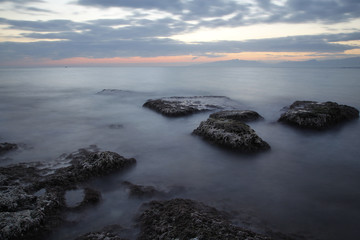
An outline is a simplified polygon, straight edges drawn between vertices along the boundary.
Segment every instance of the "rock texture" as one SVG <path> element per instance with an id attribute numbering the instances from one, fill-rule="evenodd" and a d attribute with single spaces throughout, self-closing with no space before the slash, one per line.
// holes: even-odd
<path id="1" fill-rule="evenodd" d="M 126 238 L 122 238 L 121 235 L 122 230 L 123 230 L 121 226 L 117 225 L 111 225 L 106 227 L 100 231 L 87 233 L 83 235 L 76 238 L 75 240 L 126 240 Z"/>
<path id="2" fill-rule="evenodd" d="M 312 101 L 296 101 L 291 105 L 289 106 L 286 112 L 282 114 L 278 121 L 283 122 L 303 128 L 316 129 L 320 130 L 328 128 L 340 123 L 348 121 L 354 119 L 359 118 L 359 112 L 356 108 L 345 105 L 341 105 L 334 102 L 321 102 L 323 103 Z"/>
<path id="3" fill-rule="evenodd" d="M 255 111 L 247 110 L 228 110 L 224 111 L 221 111 L 214 113 L 210 115 L 210 118 L 219 119 L 227 119 L 239 121 L 244 122 L 256 121 L 257 120 L 263 119 L 263 117 L 256 112 Z"/>
<path id="4" fill-rule="evenodd" d="M 261 118 L 259 114 L 251 111 L 226 111 L 222 112 L 211 114 L 207 120 L 200 123 L 199 127 L 194 130 L 193 133 L 194 134 L 201 136 L 207 140 L 221 146 L 226 147 L 244 152 L 255 152 L 262 151 L 270 149 L 269 144 L 262 140 L 256 133 L 252 128 L 243 122 L 245 120 L 247 121 Z"/>
<path id="5" fill-rule="evenodd" d="M 77 183 L 85 181 L 91 178 L 107 175 L 113 172 L 118 170 L 127 168 L 136 163 L 136 160 L 132 158 L 128 159 L 125 158 L 116 153 L 107 151 L 103 152 L 89 152 L 85 150 L 78 153 L 69 155 L 66 159 L 71 159 L 70 166 L 65 167 L 58 169 L 52 174 L 48 175 L 42 182 L 41 180 L 40 185 L 51 186 L 71 186 Z"/>
<path id="6" fill-rule="evenodd" d="M 136 159 L 127 159 L 113 152 L 93 152 L 83 149 L 75 153 L 62 157 L 57 164 L 31 163 L 13 165 L 6 167 L 0 167 L 0 233 L 0 239 L 34 239 L 38 238 L 62 221 L 62 213 L 66 208 L 64 197 L 66 190 L 77 189 L 80 184 L 85 181 L 98 176 L 102 176 L 114 171 L 124 169 L 134 164 Z M 97 203 L 101 197 L 97 191 L 89 189 L 85 189 L 85 197 L 80 206 L 86 206 Z"/>
<path id="7" fill-rule="evenodd" d="M 148 100 L 143 106 L 149 108 L 166 116 L 173 117 L 190 115 L 191 114 L 204 111 L 209 111 L 229 107 L 235 104 L 235 102 L 228 98 L 223 96 L 196 96 L 192 97 L 174 97 L 164 98 L 152 100 Z"/>
<path id="8" fill-rule="evenodd" d="M 131 197 L 146 198 L 164 195 L 165 193 L 159 191 L 155 188 L 152 186 L 145 186 L 134 184 L 130 182 L 126 181 L 124 181 L 123 184 L 128 189 L 130 198 Z"/>
<path id="9" fill-rule="evenodd" d="M 232 225 L 225 214 L 211 207 L 205 205 L 199 202 L 183 199 L 175 199 L 167 201 L 153 201 L 147 204 L 147 208 L 139 217 L 140 233 L 138 239 L 140 240 L 157 239 L 176 239 L 183 240 L 188 239 L 207 240 L 230 239 L 238 239 L 259 240 L 270 239 L 270 238 L 248 231 L 236 226 Z"/>

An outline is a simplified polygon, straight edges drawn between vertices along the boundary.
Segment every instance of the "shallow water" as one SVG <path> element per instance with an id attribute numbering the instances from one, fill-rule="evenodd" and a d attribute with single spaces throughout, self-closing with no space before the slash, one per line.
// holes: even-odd
<path id="1" fill-rule="evenodd" d="M 129 198 L 121 182 L 125 180 L 138 184 L 154 186 L 164 191 L 178 190 L 168 197 L 182 197 L 202 201 L 207 204 L 232 213 L 237 223 L 259 231 L 270 229 L 292 234 L 300 234 L 309 239 L 356 239 L 360 232 L 358 225 L 360 221 L 360 155 L 359 140 L 360 124 L 357 120 L 324 132 L 302 131 L 277 123 L 282 108 L 298 100 L 334 101 L 360 108 L 360 69 L 306 69 L 284 68 L 202 68 L 179 67 L 175 68 L 72 68 L 0 69 L 0 142 L 21 143 L 21 150 L 1 156 L 0 165 L 4 166 L 12 163 L 38 161 L 55 161 L 60 155 L 95 144 L 102 150 L 114 151 L 126 157 L 133 157 L 137 159 L 136 167 L 128 171 L 92 181 L 90 185 L 101 191 L 103 200 L 98 206 L 79 213 L 69 214 L 68 219 L 78 223 L 55 230 L 51 239 L 70 239 L 84 232 L 98 230 L 109 224 L 118 224 L 128 227 L 132 226 L 134 217 L 140 205 L 148 200 L 138 200 Z M 197 96 L 202 95 L 223 95 L 237 101 L 241 109 L 256 110 L 266 119 L 249 124 L 272 148 L 270 152 L 254 155 L 245 155 L 224 150 L 206 142 L 190 133 L 211 113 L 207 112 L 179 118 L 168 118 L 141 106 L 147 99 L 170 96 Z M 130 91 L 111 94 L 96 94 L 104 89 L 117 89 Z"/>

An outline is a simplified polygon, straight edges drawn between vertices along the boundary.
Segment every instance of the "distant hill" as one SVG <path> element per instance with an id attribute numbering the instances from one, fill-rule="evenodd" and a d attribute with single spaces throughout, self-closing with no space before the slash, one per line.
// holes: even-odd
<path id="1" fill-rule="evenodd" d="M 360 57 L 354 57 L 352 58 L 339 59 L 327 60 L 322 60 L 294 61 L 290 61 L 275 63 L 268 63 L 257 61 L 249 61 L 236 59 L 224 61 L 218 61 L 207 63 L 197 65 L 195 66 L 214 67 L 327 67 L 332 68 L 336 67 L 341 68 L 360 68 Z"/>

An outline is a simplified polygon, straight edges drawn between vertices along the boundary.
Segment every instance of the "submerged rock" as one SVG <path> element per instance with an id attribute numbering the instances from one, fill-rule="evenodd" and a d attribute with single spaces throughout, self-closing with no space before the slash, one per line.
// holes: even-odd
<path id="1" fill-rule="evenodd" d="M 197 112 L 208 111 L 230 107 L 236 103 L 230 99 L 223 96 L 196 96 L 192 97 L 172 97 L 164 98 L 153 100 L 149 100 L 142 106 L 149 108 L 166 116 L 173 117 L 190 115 Z"/>
<path id="2" fill-rule="evenodd" d="M 98 92 L 97 93 L 97 94 L 104 95 L 117 95 L 122 96 L 133 95 L 135 92 L 127 90 L 113 89 L 103 89 L 102 91 Z"/>
<path id="3" fill-rule="evenodd" d="M 182 199 L 175 199 L 167 201 L 152 201 L 146 205 L 147 209 L 139 216 L 140 233 L 138 238 L 139 240 L 156 239 L 193 239 L 202 240 L 235 239 L 248 239 L 257 240 L 270 239 L 268 237 L 243 229 L 232 224 L 231 223 L 225 213 L 220 212 L 214 208 L 207 206 L 202 203 L 190 200 Z"/>
<path id="4" fill-rule="evenodd" d="M 101 193 L 98 191 L 87 187 L 83 189 L 71 190 L 66 192 L 65 195 L 65 199 L 66 205 L 69 209 L 74 210 L 81 210 L 90 206 L 98 204 L 101 200 Z M 75 202 L 74 200 L 73 198 L 75 198 Z"/>
<path id="5" fill-rule="evenodd" d="M 76 238 L 75 240 L 126 240 L 126 238 L 123 238 L 121 237 L 123 229 L 121 226 L 117 225 L 111 225 L 106 227 L 100 231 L 87 233 Z"/>
<path id="6" fill-rule="evenodd" d="M 339 123 L 345 122 L 354 119 L 359 118 L 359 111 L 355 108 L 350 106 L 344 105 L 340 105 L 334 102 L 321 102 L 323 103 L 312 101 L 295 101 L 287 110 L 286 112 L 282 114 L 278 121 L 283 122 L 303 128 L 318 129 L 325 129 L 335 125 Z"/>
<path id="7" fill-rule="evenodd" d="M 129 191 L 129 196 L 132 197 L 140 197 L 138 198 L 150 197 L 159 196 L 164 194 L 152 186 L 147 186 L 137 185 L 127 181 L 125 181 L 124 180 L 123 185 L 125 185 Z"/>
<path id="8" fill-rule="evenodd" d="M 116 153 L 110 152 L 93 152 L 83 149 L 75 153 L 62 158 L 63 162 L 55 164 L 53 166 L 39 162 L 35 163 L 18 164 L 5 167 L 0 167 L 0 220 L 0 239 L 28 239 L 39 238 L 53 227 L 59 224 L 62 220 L 62 212 L 66 209 L 65 198 L 65 194 L 66 190 L 77 189 L 78 185 L 92 178 L 105 175 L 109 173 L 127 168 L 135 163 L 135 159 L 127 159 Z M 79 207 L 88 206 L 92 204 L 96 204 L 100 199 L 100 193 L 94 190 L 85 188 L 85 196 Z"/>
<path id="9" fill-rule="evenodd" d="M 255 111 L 247 110 L 224 110 L 226 111 L 221 111 L 214 113 L 210 115 L 210 118 L 219 119 L 229 119 L 244 122 L 254 121 L 259 120 L 264 118 L 256 112 Z"/>
<path id="10" fill-rule="evenodd" d="M 4 154 L 8 152 L 13 151 L 18 149 L 18 145 L 16 144 L 10 143 L 4 142 L 6 143 L 0 143 L 0 155 Z"/>
<path id="11" fill-rule="evenodd" d="M 120 129 L 124 128 L 124 125 L 122 124 L 111 124 L 107 126 L 111 129 Z"/>
<path id="12" fill-rule="evenodd" d="M 241 121 L 236 119 L 244 119 L 241 114 L 235 113 L 227 113 L 219 114 L 215 113 L 214 115 L 212 114 L 207 120 L 200 123 L 199 127 L 194 130 L 193 133 L 194 134 L 201 136 L 207 140 L 216 144 L 233 149 L 239 150 L 243 152 L 255 152 L 262 151 L 270 149 L 269 144 L 261 139 L 251 127 Z"/>

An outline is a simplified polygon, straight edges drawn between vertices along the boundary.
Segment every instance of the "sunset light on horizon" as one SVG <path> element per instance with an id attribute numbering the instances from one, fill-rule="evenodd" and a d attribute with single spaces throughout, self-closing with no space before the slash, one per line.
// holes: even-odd
<path id="1" fill-rule="evenodd" d="M 315 1 L 285 0 L 249 0 L 245 1 L 223 0 L 125 1 L 108 0 L 104 1 L 86 0 L 67 1 L 41 0 L 1 0 L 0 5 L 0 66 L 173 66 L 177 66 L 235 59 L 268 62 L 317 60 L 356 57 L 360 56 L 360 2 L 351 0 L 342 1 L 330 0 Z"/>

